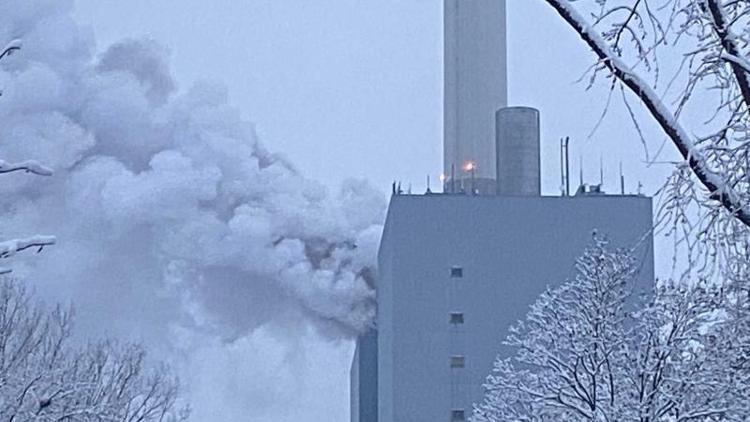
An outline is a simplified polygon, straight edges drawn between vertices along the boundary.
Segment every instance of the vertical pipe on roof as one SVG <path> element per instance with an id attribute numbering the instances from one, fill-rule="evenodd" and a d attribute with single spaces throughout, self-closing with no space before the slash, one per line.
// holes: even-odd
<path id="1" fill-rule="evenodd" d="M 540 163 L 540 114 L 538 110 L 530 107 L 507 107 L 496 111 L 496 166 L 497 194 L 503 196 L 541 196 Z"/>

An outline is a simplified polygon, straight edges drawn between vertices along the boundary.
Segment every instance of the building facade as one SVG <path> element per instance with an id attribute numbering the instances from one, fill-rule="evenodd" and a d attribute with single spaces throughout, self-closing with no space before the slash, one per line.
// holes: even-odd
<path id="1" fill-rule="evenodd" d="M 473 404 L 482 400 L 483 384 L 497 355 L 508 353 L 501 344 L 511 325 L 524 317 L 529 307 L 547 287 L 559 284 L 574 276 L 575 260 L 591 242 L 594 230 L 606 236 L 617 246 L 635 247 L 641 264 L 635 287 L 645 287 L 653 283 L 652 206 L 650 198 L 639 196 L 590 195 L 571 197 L 548 197 L 474 196 L 438 194 L 434 195 L 397 195 L 392 198 L 379 253 L 377 332 L 359 341 L 353 367 L 360 368 L 358 376 L 352 378 L 352 403 L 358 405 L 358 422 L 405 422 L 464 421 L 470 416 Z M 359 412 L 364 406 L 377 404 L 377 414 Z M 361 392 L 377 390 L 377 398 Z"/>
<path id="2" fill-rule="evenodd" d="M 358 338 L 350 372 L 350 422 L 374 422 L 378 421 L 377 380 L 378 376 L 377 341 L 377 331 L 373 329 Z"/>

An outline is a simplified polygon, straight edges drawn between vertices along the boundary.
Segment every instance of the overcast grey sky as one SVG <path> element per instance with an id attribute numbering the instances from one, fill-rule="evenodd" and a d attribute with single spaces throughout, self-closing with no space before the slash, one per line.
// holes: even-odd
<path id="1" fill-rule="evenodd" d="M 266 146 L 289 157 L 306 175 L 334 186 L 347 177 L 365 177 L 386 191 L 392 179 L 401 179 L 423 190 L 427 173 L 436 178 L 440 171 L 442 126 L 442 2 L 438 0 L 326 0 L 312 1 L 290 0 L 159 0 L 78 0 L 77 19 L 94 27 L 100 49 L 124 37 L 152 37 L 172 49 L 173 70 L 183 89 L 199 78 L 226 83 L 232 100 L 255 125 Z M 546 4 L 538 0 L 508 0 L 510 105 L 531 105 L 542 109 L 543 190 L 550 195 L 559 192 L 558 138 L 572 136 L 575 169 L 583 146 L 587 179 L 598 182 L 600 156 L 604 155 L 605 177 L 616 190 L 618 161 L 622 159 L 633 191 L 639 179 L 651 178 L 639 163 L 645 158 L 625 113 L 617 105 L 591 141 L 585 140 L 604 106 L 604 84 L 586 93 L 584 83 L 575 83 L 592 61 L 587 50 Z"/>
<path id="2" fill-rule="evenodd" d="M 394 178 L 414 183 L 415 189 L 423 189 L 427 173 L 436 180 L 442 163 L 442 0 L 426 0 L 77 0 L 77 19 L 95 30 L 99 51 L 121 38 L 146 36 L 155 39 L 172 50 L 172 69 L 183 90 L 196 80 L 207 79 L 226 84 L 232 101 L 247 119 L 254 122 L 267 148 L 285 155 L 306 175 L 334 187 L 347 177 L 367 178 L 385 192 Z M 623 160 L 630 191 L 635 191 L 639 178 L 653 190 L 663 179 L 666 169 L 646 169 L 643 163 L 645 155 L 619 100 L 613 100 L 612 111 L 591 141 L 586 139 L 605 105 L 606 83 L 584 92 L 585 84 L 575 82 L 593 61 L 588 51 L 542 0 L 508 0 L 510 104 L 535 106 L 542 111 L 543 191 L 548 194 L 558 194 L 559 178 L 558 138 L 569 135 L 573 139 L 574 177 L 577 181 L 578 155 L 585 154 L 587 181 L 598 182 L 600 156 L 604 159 L 607 189 L 617 191 L 617 163 Z M 238 344 L 229 358 L 239 363 L 231 385 L 252 384 L 251 397 L 241 397 L 247 402 L 236 408 L 253 409 L 248 420 L 348 421 L 348 373 L 351 345 L 332 344 L 306 337 L 299 344 L 308 352 L 300 366 L 309 370 L 294 373 L 278 354 L 288 346 L 275 340 L 273 333 L 254 333 L 259 340 L 247 347 Z M 293 402 L 276 399 L 277 392 L 264 388 L 264 377 L 300 378 Z M 209 401 L 225 393 L 210 386 L 227 384 L 211 379 L 189 380 L 195 393 Z M 228 410 L 218 417 L 230 420 L 238 414 Z M 212 374 L 209 355 L 205 374 Z M 208 416 L 198 408 L 198 418 Z"/>

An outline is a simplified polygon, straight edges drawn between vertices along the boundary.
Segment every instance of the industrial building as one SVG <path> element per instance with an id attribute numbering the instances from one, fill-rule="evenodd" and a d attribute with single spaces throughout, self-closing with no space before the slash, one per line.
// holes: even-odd
<path id="1" fill-rule="evenodd" d="M 640 264 L 635 287 L 648 287 L 653 281 L 652 199 L 639 195 L 606 195 L 599 186 L 580 185 L 574 197 L 565 192 L 560 196 L 541 196 L 540 112 L 530 107 L 507 107 L 505 52 L 505 2 L 500 0 L 445 0 L 445 120 L 443 192 L 420 195 L 395 194 L 391 199 L 378 256 L 376 329 L 359 337 L 351 369 L 351 422 L 457 422 L 469 420 L 474 404 L 482 400 L 482 387 L 497 355 L 508 355 L 502 344 L 510 326 L 525 316 L 529 307 L 546 288 L 562 283 L 575 275 L 575 260 L 591 242 L 594 231 L 607 236 L 615 246 L 633 247 Z M 563 185 L 570 184 L 567 173 Z"/>
<path id="2" fill-rule="evenodd" d="M 460 421 L 468 419 L 474 404 L 482 399 L 482 385 L 498 353 L 503 353 L 501 343 L 511 325 L 524 317 L 529 307 L 547 287 L 561 283 L 574 275 L 574 261 L 591 242 L 593 230 L 607 235 L 615 245 L 636 247 L 641 266 L 636 282 L 644 288 L 653 282 L 653 256 L 651 235 L 652 207 L 650 198 L 634 195 L 587 195 L 568 197 L 438 195 L 396 195 L 391 201 L 379 254 L 377 286 L 378 302 L 377 330 L 362 337 L 358 343 L 352 374 L 352 403 L 358 407 L 351 420 L 361 422 Z"/>

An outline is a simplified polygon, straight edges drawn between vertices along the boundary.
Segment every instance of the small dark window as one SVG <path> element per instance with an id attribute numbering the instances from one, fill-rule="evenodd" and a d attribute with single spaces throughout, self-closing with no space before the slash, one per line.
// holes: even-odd
<path id="1" fill-rule="evenodd" d="M 464 368 L 465 366 L 465 357 L 460 355 L 456 355 L 451 357 L 451 367 L 454 368 Z"/>
<path id="2" fill-rule="evenodd" d="M 463 324 L 464 322 L 464 313 L 455 312 L 450 314 L 450 323 L 453 324 Z"/>
<path id="3" fill-rule="evenodd" d="M 465 421 L 465 411 L 462 409 L 455 409 L 451 411 L 451 420 L 452 422 Z"/>
<path id="4" fill-rule="evenodd" d="M 462 278 L 463 276 L 463 268 L 461 267 L 452 267 L 451 270 L 451 277 L 454 278 Z"/>

